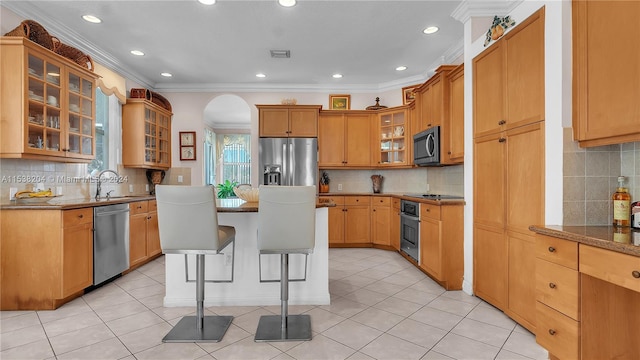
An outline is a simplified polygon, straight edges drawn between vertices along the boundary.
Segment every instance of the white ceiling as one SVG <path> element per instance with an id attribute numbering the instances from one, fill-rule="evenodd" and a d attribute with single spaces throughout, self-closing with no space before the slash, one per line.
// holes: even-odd
<path id="1" fill-rule="evenodd" d="M 112 68 L 142 85 L 158 91 L 274 90 L 319 91 L 327 90 L 374 91 L 397 88 L 426 80 L 437 65 L 458 59 L 462 53 L 463 24 L 450 16 L 461 1 L 411 0 L 407 1 L 363 0 L 299 0 L 296 6 L 289 8 L 280 7 L 275 0 L 219 0 L 212 6 L 203 5 L 195 0 L 167 1 L 123 1 L 105 0 L 83 1 L 47 1 L 3 0 L 2 4 L 23 18 L 35 20 L 64 42 L 77 47 L 92 55 L 95 61 Z M 269 52 L 273 49 L 291 51 L 291 59 L 272 59 Z M 102 18 L 102 24 L 89 24 L 80 17 L 85 14 L 91 14 Z M 438 26 L 441 30 L 432 36 L 421 33 L 426 26 Z M 146 56 L 134 57 L 128 52 L 134 49 L 142 50 Z M 408 66 L 407 70 L 400 72 L 394 69 L 401 65 Z M 161 77 L 160 72 L 171 72 L 172 78 Z M 259 71 L 268 76 L 262 80 L 255 77 Z M 339 72 L 345 76 L 337 80 L 330 76 Z"/>

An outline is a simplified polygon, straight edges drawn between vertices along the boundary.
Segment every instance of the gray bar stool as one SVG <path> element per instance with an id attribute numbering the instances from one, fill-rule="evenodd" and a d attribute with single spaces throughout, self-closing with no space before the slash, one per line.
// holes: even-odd
<path id="1" fill-rule="evenodd" d="M 167 254 L 185 254 L 185 265 L 189 254 L 196 254 L 196 297 L 197 309 L 196 316 L 184 316 L 163 339 L 162 342 L 220 342 L 233 320 L 233 316 L 204 316 L 204 292 L 205 276 L 204 255 L 221 255 L 223 250 L 232 244 L 232 268 L 230 280 L 205 280 L 209 282 L 233 282 L 233 260 L 235 256 L 235 228 L 230 226 L 222 226 L 218 225 L 214 186 L 188 186 L 156 185 L 156 194 L 159 231 L 162 253 Z M 188 282 L 188 267 L 185 266 L 187 273 L 186 277 Z"/>
<path id="2" fill-rule="evenodd" d="M 312 340 L 310 315 L 288 315 L 288 289 L 289 277 L 288 258 L 289 254 L 305 254 L 305 278 L 306 276 L 306 257 L 313 252 L 315 244 L 315 220 L 316 190 L 315 186 L 271 186 L 261 185 L 259 192 L 258 233 L 258 245 L 259 255 L 268 254 L 281 254 L 281 271 L 280 275 L 281 291 L 281 315 L 267 315 L 261 316 L 255 336 L 255 342 L 274 341 L 291 341 Z"/>

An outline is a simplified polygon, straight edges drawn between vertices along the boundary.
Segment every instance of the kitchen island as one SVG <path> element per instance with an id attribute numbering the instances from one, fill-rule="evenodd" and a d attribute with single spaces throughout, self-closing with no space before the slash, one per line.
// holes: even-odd
<path id="1" fill-rule="evenodd" d="M 205 282 L 205 306 L 241 306 L 276 305 L 280 304 L 280 282 L 260 282 L 260 268 L 263 280 L 277 280 L 280 276 L 280 255 L 262 255 L 260 259 L 257 248 L 258 214 L 258 204 L 245 202 L 239 199 L 219 199 L 217 203 L 219 225 L 235 226 L 236 231 L 235 246 L 234 273 L 233 282 L 225 283 Z M 294 305 L 302 304 L 321 305 L 330 303 L 328 284 L 328 208 L 333 204 L 320 201 L 316 207 L 316 222 L 315 245 L 313 253 L 309 255 L 306 271 L 306 281 L 289 282 L 289 304 Z M 195 301 L 195 255 L 167 254 L 165 258 L 166 277 L 164 307 L 186 306 L 193 306 Z M 230 279 L 232 266 L 231 245 L 220 255 L 205 256 L 205 280 L 221 280 Z M 302 278 L 305 274 L 305 255 L 293 254 L 289 256 L 290 279 Z"/>

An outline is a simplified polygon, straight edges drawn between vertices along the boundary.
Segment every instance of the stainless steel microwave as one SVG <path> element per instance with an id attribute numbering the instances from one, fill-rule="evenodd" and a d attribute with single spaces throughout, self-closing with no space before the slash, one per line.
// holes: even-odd
<path id="1" fill-rule="evenodd" d="M 435 166 L 440 165 L 440 143 L 439 139 L 440 135 L 440 126 L 435 126 L 414 135 L 414 164 L 420 166 Z"/>

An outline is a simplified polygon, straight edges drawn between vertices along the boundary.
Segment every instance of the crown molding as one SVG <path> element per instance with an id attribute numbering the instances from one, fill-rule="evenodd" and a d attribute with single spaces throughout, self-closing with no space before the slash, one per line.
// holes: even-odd
<path id="1" fill-rule="evenodd" d="M 48 32 L 56 37 L 65 43 L 91 55 L 94 61 L 118 73 L 127 79 L 134 81 L 147 88 L 153 88 L 151 80 L 144 77 L 123 65 L 119 60 L 86 39 L 80 34 L 72 30 L 64 24 L 48 15 L 32 2 L 4 1 L 2 5 L 25 19 L 38 19 L 38 22 L 46 28 Z"/>
<path id="2" fill-rule="evenodd" d="M 37 6 L 37 2 L 25 1 L 1 1 L 3 6 L 25 19 L 35 19 L 46 28 L 48 32 L 54 35 L 65 43 L 91 55 L 94 61 L 108 68 L 122 76 L 128 81 L 136 82 L 141 86 L 157 92 L 236 92 L 240 93 L 255 92 L 291 92 L 324 93 L 328 92 L 339 93 L 346 92 L 369 93 L 375 93 L 392 90 L 425 82 L 434 74 L 434 70 L 440 65 L 450 63 L 463 54 L 464 46 L 463 37 L 457 43 L 446 51 L 437 61 L 431 64 L 422 74 L 388 82 L 375 84 L 345 84 L 338 87 L 334 84 L 282 84 L 248 83 L 244 84 L 232 83 L 204 83 L 200 84 L 182 83 L 157 83 L 121 63 L 118 59 L 51 16 Z M 505 3 L 509 0 L 502 1 L 488 1 L 480 3 Z"/>
<path id="3" fill-rule="evenodd" d="M 455 19 L 463 23 L 465 23 L 473 17 L 484 16 L 504 15 L 509 13 L 525 0 L 465 0 L 452 12 L 451 16 Z"/>

